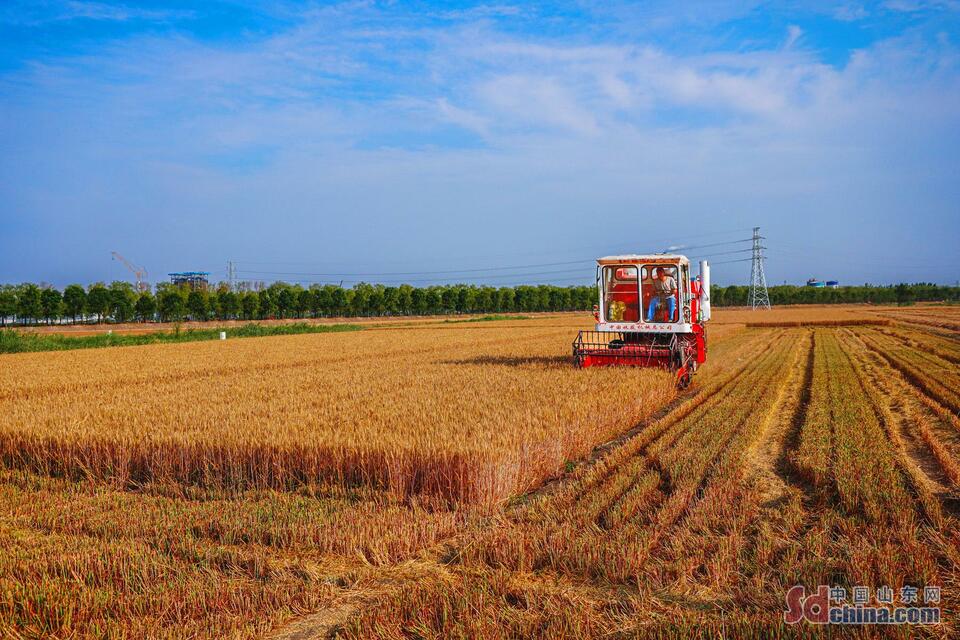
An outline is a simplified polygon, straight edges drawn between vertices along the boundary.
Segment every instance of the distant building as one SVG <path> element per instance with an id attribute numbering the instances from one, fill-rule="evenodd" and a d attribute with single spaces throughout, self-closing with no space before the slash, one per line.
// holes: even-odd
<path id="1" fill-rule="evenodd" d="M 179 286 L 186 285 L 194 289 L 206 289 L 209 284 L 208 277 L 210 272 L 180 272 L 168 274 L 173 284 Z"/>
<path id="2" fill-rule="evenodd" d="M 806 282 L 806 286 L 811 287 L 821 288 L 825 287 L 825 282 L 821 281 L 811 278 Z"/>

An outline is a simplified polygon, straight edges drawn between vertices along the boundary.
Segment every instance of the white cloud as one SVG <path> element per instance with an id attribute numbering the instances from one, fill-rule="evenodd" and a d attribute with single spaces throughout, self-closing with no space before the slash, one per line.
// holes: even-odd
<path id="1" fill-rule="evenodd" d="M 787 36 L 782 49 L 792 49 L 794 46 L 803 35 L 803 29 L 796 25 L 789 25 L 787 31 Z"/>
<path id="2" fill-rule="evenodd" d="M 895 11 L 906 12 L 910 13 L 922 11 L 937 10 L 960 11 L 960 1 L 954 0 L 887 0 L 883 5 L 888 9 Z"/>
<path id="3" fill-rule="evenodd" d="M 559 79 L 517 74 L 513 75 L 503 75 L 481 83 L 476 90 L 481 102 L 492 108 L 511 127 L 529 127 L 535 129 L 545 126 L 557 127 L 563 130 L 584 134 L 592 134 L 598 132 L 598 124 L 590 111 L 580 105 L 574 94 Z"/>
<path id="4" fill-rule="evenodd" d="M 165 20 L 176 17 L 186 17 L 192 15 L 192 12 L 157 10 L 150 10 L 138 8 L 133 8 L 122 5 L 76 0 L 71 0 L 65 3 L 63 10 L 59 15 L 59 19 L 71 19 L 84 18 L 93 20 L 116 21 L 125 21 L 133 19 L 156 20 Z"/>
<path id="5" fill-rule="evenodd" d="M 845 22 L 855 22 L 867 18 L 870 14 L 864 5 L 853 3 L 848 4 L 842 4 L 838 6 L 833 10 L 832 14 L 835 19 Z"/>
<path id="6" fill-rule="evenodd" d="M 466 9 L 460 10 L 453 10 L 441 12 L 441 16 L 447 19 L 454 20 L 485 18 L 514 17 L 524 13 L 524 8 L 518 5 L 494 4 L 496 5 L 480 5 Z"/>
<path id="7" fill-rule="evenodd" d="M 489 119 L 478 115 L 474 112 L 454 106 L 445 98 L 440 98 L 436 100 L 436 106 L 441 118 L 451 123 L 462 127 L 484 136 L 489 135 Z"/>
<path id="8" fill-rule="evenodd" d="M 148 9 L 118 4 L 84 0 L 55 0 L 47 2 L 25 2 L 14 0 L 0 10 L 0 22 L 18 25 L 38 26 L 46 23 L 68 21 L 82 19 L 98 21 L 123 22 L 134 20 L 141 20 L 153 22 L 165 22 L 192 18 L 195 12 L 186 10 Z"/>

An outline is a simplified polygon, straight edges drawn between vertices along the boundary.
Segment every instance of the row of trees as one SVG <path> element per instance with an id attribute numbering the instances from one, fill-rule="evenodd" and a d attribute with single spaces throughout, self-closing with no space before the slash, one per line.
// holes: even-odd
<path id="1" fill-rule="evenodd" d="M 0 287 L 0 317 L 4 323 L 11 321 L 27 323 L 94 320 L 98 322 L 163 321 L 227 319 L 305 318 L 347 316 L 423 315 L 453 313 L 488 313 L 587 310 L 597 301 L 594 287 L 524 286 L 495 288 L 466 285 L 447 285 L 418 288 L 408 285 L 393 287 L 362 283 L 348 289 L 333 285 L 316 285 L 309 288 L 277 282 L 259 291 L 235 292 L 224 283 L 209 290 L 175 286 L 168 283 L 159 284 L 155 292 L 139 293 L 127 282 L 114 282 L 109 285 L 98 283 L 85 288 L 79 285 L 69 285 L 62 292 L 54 288 L 27 284 Z"/>
<path id="2" fill-rule="evenodd" d="M 897 285 L 881 286 L 862 285 L 833 288 L 787 285 L 780 285 L 767 288 L 772 305 L 803 304 L 862 303 L 885 304 L 902 304 L 924 301 L 960 301 L 960 287 L 922 283 L 910 284 L 902 283 Z M 711 304 L 715 306 L 744 306 L 749 304 L 749 286 L 732 286 L 722 287 L 712 286 L 711 291 Z"/>
<path id="3" fill-rule="evenodd" d="M 183 320 L 293 318 L 353 316 L 418 315 L 454 313 L 493 313 L 588 310 L 598 301 L 594 286 L 559 287 L 550 285 L 505 287 L 462 285 L 443 285 L 418 288 L 408 285 L 393 287 L 362 283 L 347 289 L 334 285 L 304 287 L 278 282 L 260 291 L 237 292 L 222 284 L 210 290 L 194 289 L 163 283 L 153 292 L 138 293 L 129 283 L 117 281 L 109 285 L 97 283 L 85 288 L 76 284 L 67 286 L 63 291 L 30 283 L 0 286 L 0 322 L 28 323 L 71 321 L 176 321 Z M 957 301 L 960 297 L 960 288 L 921 283 L 886 286 L 852 286 L 833 289 L 785 285 L 770 287 L 771 304 L 840 303 L 906 303 L 916 301 Z M 749 304 L 749 288 L 745 286 L 711 287 L 713 306 L 741 306 Z"/>

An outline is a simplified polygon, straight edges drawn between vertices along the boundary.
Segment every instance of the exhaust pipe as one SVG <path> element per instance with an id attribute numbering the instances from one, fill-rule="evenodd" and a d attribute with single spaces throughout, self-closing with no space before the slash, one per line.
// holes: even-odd
<path id="1" fill-rule="evenodd" d="M 711 315 L 710 296 L 710 268 L 707 260 L 701 260 L 699 264 L 701 293 L 701 316 L 703 321 L 710 320 Z"/>

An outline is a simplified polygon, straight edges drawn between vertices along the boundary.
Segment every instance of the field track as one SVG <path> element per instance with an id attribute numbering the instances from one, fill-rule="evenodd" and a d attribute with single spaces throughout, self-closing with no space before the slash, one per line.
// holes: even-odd
<path id="1" fill-rule="evenodd" d="M 712 337 L 709 363 L 683 395 L 658 393 L 646 402 L 648 411 L 624 413 L 545 465 L 501 508 L 450 504 L 447 496 L 322 474 L 298 484 L 225 486 L 174 474 L 130 484 L 91 467 L 83 474 L 38 464 L 56 452 L 38 449 L 30 459 L 10 457 L 16 422 L 6 422 L 7 454 L 1 492 L 0 538 L 8 552 L 0 561 L 0 632 L 16 637 L 95 636 L 101 627 L 135 636 L 161 628 L 171 637 L 372 637 L 815 637 L 815 627 L 782 624 L 783 594 L 793 584 L 941 585 L 944 625 L 911 629 L 914 636 L 949 637 L 954 633 L 960 574 L 960 338 L 924 314 L 895 310 L 881 324 L 796 320 L 805 326 L 718 325 Z M 450 326 L 438 339 L 460 351 L 434 366 L 447 371 L 461 367 L 490 367 L 514 385 L 528 383 L 542 391 L 557 382 L 569 330 L 562 319 L 469 330 L 470 346 L 457 347 L 464 334 Z M 78 412 L 71 394 L 94 393 L 80 374 L 50 387 L 8 379 L 0 387 L 7 398 L 32 398 L 48 411 Z M 113 399 L 149 381 L 148 365 L 126 383 L 130 362 L 111 374 Z M 307 374 L 310 358 L 272 360 L 268 353 L 260 363 L 281 377 Z M 200 366 L 174 373 L 169 386 L 219 379 Z M 506 438 L 503 450 L 535 454 L 524 441 Z M 386 360 L 424 353 L 417 347 L 400 347 Z M 534 338 L 524 353 L 515 353 L 520 333 Z M 533 396 L 515 396 L 513 408 L 529 405 Z M 354 336 L 312 337 L 311 341 L 354 340 Z M 604 391 L 604 403 L 625 397 Z"/>

